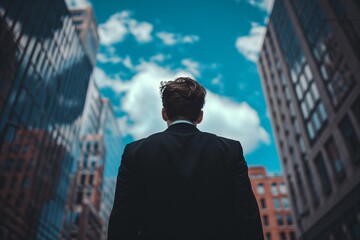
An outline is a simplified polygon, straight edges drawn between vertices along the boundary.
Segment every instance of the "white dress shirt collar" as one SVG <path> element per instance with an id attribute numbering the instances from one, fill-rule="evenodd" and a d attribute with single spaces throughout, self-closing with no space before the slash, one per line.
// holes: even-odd
<path id="1" fill-rule="evenodd" d="M 187 120 L 174 120 L 176 121 L 172 122 L 171 126 L 172 125 L 180 123 L 185 123 L 189 124 L 194 125 L 193 123 Z"/>

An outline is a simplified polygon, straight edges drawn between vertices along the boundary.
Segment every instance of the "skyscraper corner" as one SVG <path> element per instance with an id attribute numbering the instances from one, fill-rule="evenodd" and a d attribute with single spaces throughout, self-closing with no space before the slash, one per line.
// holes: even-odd
<path id="1" fill-rule="evenodd" d="M 276 140 L 277 147 L 290 193 L 292 205 L 295 211 L 298 236 L 302 239 L 310 240 L 327 239 L 341 240 L 346 239 L 360 239 L 360 211 L 359 207 L 360 201 L 359 193 L 360 189 L 360 46 L 360 3 L 354 0 L 342 1 L 316 1 L 304 0 L 285 1 L 275 0 L 264 41 L 259 57 L 258 66 Z"/>

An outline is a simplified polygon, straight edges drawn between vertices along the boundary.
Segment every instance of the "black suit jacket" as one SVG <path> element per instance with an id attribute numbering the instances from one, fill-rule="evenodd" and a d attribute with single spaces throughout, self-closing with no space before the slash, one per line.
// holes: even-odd
<path id="1" fill-rule="evenodd" d="M 214 239 L 225 240 L 229 239 L 244 240 L 263 240 L 263 233 L 257 203 L 252 191 L 248 175 L 248 168 L 243 156 L 243 151 L 239 142 L 200 131 L 194 126 L 186 123 L 178 123 L 171 126 L 165 131 L 127 145 L 124 151 L 118 175 L 114 204 L 109 221 L 108 240 L 152 239 L 157 240 Z"/>

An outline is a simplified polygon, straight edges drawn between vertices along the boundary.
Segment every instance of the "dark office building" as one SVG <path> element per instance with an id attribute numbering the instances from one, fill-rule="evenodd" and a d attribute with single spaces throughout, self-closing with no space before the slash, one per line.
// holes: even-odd
<path id="1" fill-rule="evenodd" d="M 279 153 L 290 193 L 292 206 L 296 214 L 298 235 L 300 239 L 313 240 L 335 240 L 360 239 L 360 40 L 360 5 L 358 0 L 287 0 L 276 0 L 272 12 L 259 58 L 258 65 Z"/>
<path id="2" fill-rule="evenodd" d="M 64 220 L 64 210 L 70 182 L 70 173 L 74 158 L 74 149 L 75 143 L 78 139 L 79 121 L 83 110 L 87 87 L 93 66 L 89 58 L 86 54 L 77 34 L 70 14 L 65 5 L 64 1 L 54 0 L 0 0 L 0 162 L 0 239 L 58 239 L 61 233 Z"/>

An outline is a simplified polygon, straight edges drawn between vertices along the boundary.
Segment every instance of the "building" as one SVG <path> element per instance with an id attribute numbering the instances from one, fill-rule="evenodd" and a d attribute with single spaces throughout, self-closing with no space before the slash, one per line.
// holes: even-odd
<path id="1" fill-rule="evenodd" d="M 95 65 L 96 61 L 96 56 L 98 51 L 99 43 L 99 36 L 97 30 L 97 24 L 95 16 L 92 8 L 93 7 L 89 6 L 84 8 L 71 8 L 69 9 L 73 19 L 73 23 L 75 24 L 76 28 L 85 51 L 87 54 L 93 65 Z"/>
<path id="2" fill-rule="evenodd" d="M 72 21 L 71 16 L 63 1 L 47 0 L 1 0 L 0 5 L 0 152 L 0 239 L 58 239 L 63 231 L 64 210 L 71 179 L 71 167 L 75 159 L 74 148 L 78 139 L 79 123 L 83 109 L 88 85 L 93 66 L 92 62 L 84 51 Z"/>
<path id="3" fill-rule="evenodd" d="M 73 181 L 72 190 L 68 200 L 66 228 L 71 234 L 69 239 L 106 239 L 107 235 L 108 221 L 113 204 L 115 191 L 116 179 L 121 158 L 122 150 L 122 138 L 114 112 L 108 99 L 102 97 L 95 83 L 93 78 L 91 78 L 89 85 L 84 109 L 81 122 L 81 128 L 79 138 L 80 146 L 77 155 L 77 160 L 73 169 Z"/>
<path id="4" fill-rule="evenodd" d="M 360 5 L 358 0 L 339 0 L 323 1 L 301 0 L 286 1 L 276 0 L 271 14 L 262 48 L 259 57 L 258 66 L 276 140 L 277 146 L 296 217 L 297 233 L 300 239 L 313 240 L 330 240 L 360 239 L 360 89 Z"/>
<path id="5" fill-rule="evenodd" d="M 284 177 L 280 175 L 271 175 L 267 174 L 265 168 L 258 166 L 258 167 L 249 167 L 249 175 L 252 187 L 259 206 L 262 222 L 265 240 L 296 240 L 295 227 L 295 219 L 293 216 L 292 210 L 289 203 L 289 196 Z"/>
<path id="6" fill-rule="evenodd" d="M 101 201 L 102 201 L 104 166 L 106 151 L 102 135 L 88 134 L 81 138 L 80 143 L 80 150 L 81 152 L 80 157 L 77 161 L 77 166 L 75 174 L 75 181 L 74 192 L 71 204 L 72 222 L 70 239 L 100 239 L 102 235 L 103 222 L 99 215 Z"/>
<path id="7" fill-rule="evenodd" d="M 99 132 L 103 137 L 104 144 L 106 147 L 106 157 L 104 165 L 104 176 L 102 190 L 102 201 L 100 207 L 100 215 L 104 223 L 103 232 L 103 239 L 106 239 L 107 234 L 108 222 L 112 208 L 114 199 L 115 191 L 116 179 L 118 172 L 122 155 L 123 149 L 122 136 L 119 127 L 118 122 L 115 116 L 113 108 L 108 99 L 104 98 L 103 97 L 102 102 L 103 105 L 101 113 L 101 126 Z"/>

